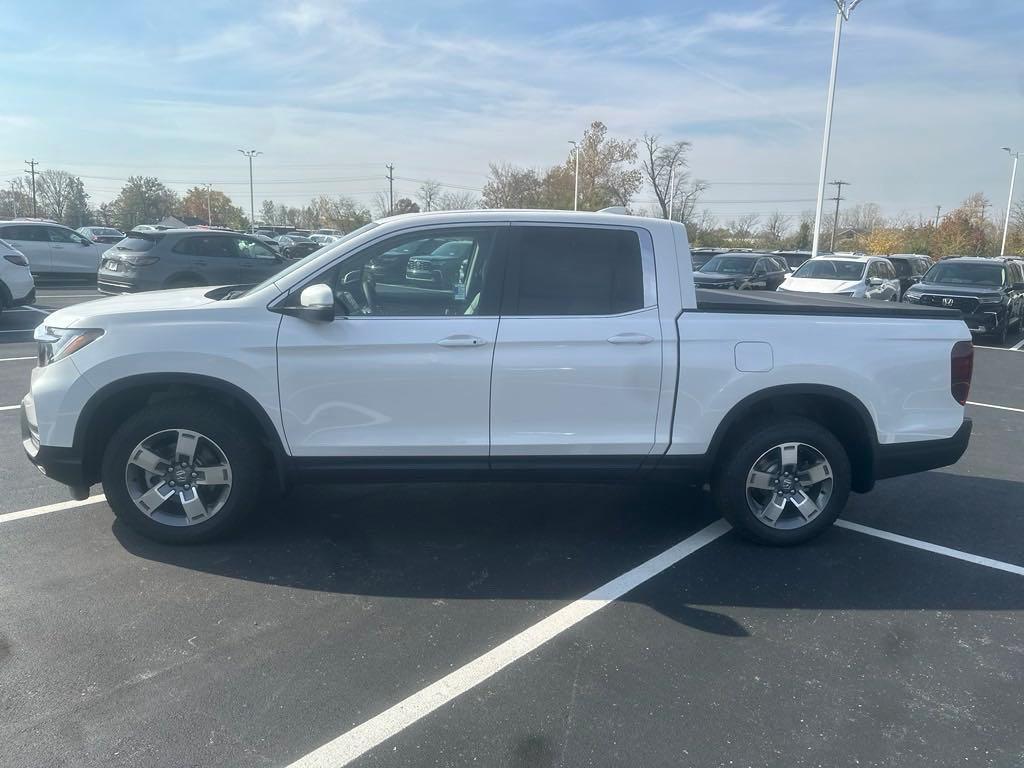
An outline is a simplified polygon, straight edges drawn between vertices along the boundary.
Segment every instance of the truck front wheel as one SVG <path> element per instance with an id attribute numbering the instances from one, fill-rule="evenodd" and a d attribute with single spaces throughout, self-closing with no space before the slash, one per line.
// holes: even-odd
<path id="1" fill-rule="evenodd" d="M 262 457 L 256 440 L 222 408 L 191 400 L 151 404 L 127 419 L 108 441 L 102 464 L 102 482 L 108 502 L 119 519 L 145 536 L 166 543 L 198 543 L 220 537 L 237 528 L 257 504 L 262 480 Z"/>
<path id="2" fill-rule="evenodd" d="M 809 540 L 831 525 L 844 508 L 850 491 L 851 473 L 849 459 L 842 445 L 831 432 L 814 422 L 799 417 L 763 423 L 729 444 L 725 459 L 713 477 L 712 492 L 715 507 L 743 536 L 759 542 L 775 545 L 792 545 Z"/>

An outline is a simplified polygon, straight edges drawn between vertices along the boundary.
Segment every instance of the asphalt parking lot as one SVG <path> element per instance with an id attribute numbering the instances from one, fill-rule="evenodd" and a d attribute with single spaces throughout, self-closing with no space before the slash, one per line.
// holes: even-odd
<path id="1" fill-rule="evenodd" d="M 17 404 L 26 390 L 35 354 L 30 331 L 50 310 L 96 297 L 89 286 L 44 287 L 37 306 L 0 316 L 0 766 L 231 766 L 338 765 L 385 766 L 1019 766 L 1024 764 L 1024 575 L 1024 348 L 1019 336 L 1002 348 L 978 348 L 969 415 L 976 421 L 971 448 L 957 466 L 880 483 L 874 493 L 853 497 L 842 526 L 803 547 L 781 550 L 746 544 L 715 519 L 703 494 L 663 486 L 379 485 L 299 488 L 237 541 L 185 549 L 153 544 L 118 524 L 102 500 L 67 504 L 67 491 L 39 475 L 21 455 Z"/>

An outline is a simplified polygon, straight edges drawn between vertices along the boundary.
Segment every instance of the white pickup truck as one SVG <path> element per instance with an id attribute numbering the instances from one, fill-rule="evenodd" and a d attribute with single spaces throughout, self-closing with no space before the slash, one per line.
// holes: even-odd
<path id="1" fill-rule="evenodd" d="M 949 465 L 965 452 L 972 424 L 964 415 L 974 356 L 969 332 L 956 311 L 839 298 L 694 288 L 685 228 L 669 221 L 610 214 L 492 210 L 398 216 L 368 225 L 253 287 L 196 288 L 104 299 L 59 310 L 38 327 L 39 363 L 22 406 L 23 444 L 30 459 L 47 475 L 70 486 L 78 499 L 99 481 L 115 514 L 142 533 L 164 541 L 197 542 L 235 529 L 257 503 L 269 477 L 280 490 L 294 482 L 483 479 L 708 482 L 717 508 L 740 532 L 761 541 L 783 545 L 809 539 L 837 519 L 851 491 L 868 492 L 878 479 Z"/>

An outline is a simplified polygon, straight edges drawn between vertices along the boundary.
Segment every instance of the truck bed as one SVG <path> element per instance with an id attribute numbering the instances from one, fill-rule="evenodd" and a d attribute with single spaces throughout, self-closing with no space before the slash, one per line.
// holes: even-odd
<path id="1" fill-rule="evenodd" d="M 962 318 L 959 310 L 833 296 L 825 294 L 763 291 L 742 291 L 696 288 L 697 311 L 749 314 L 777 314 L 820 316 L 851 316 L 858 317 L 956 320 Z"/>

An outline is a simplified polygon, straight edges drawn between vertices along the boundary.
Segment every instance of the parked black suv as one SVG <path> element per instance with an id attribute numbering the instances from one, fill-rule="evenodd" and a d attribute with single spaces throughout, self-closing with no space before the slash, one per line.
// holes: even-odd
<path id="1" fill-rule="evenodd" d="M 906 302 L 960 310 L 972 333 L 993 335 L 1000 343 L 1005 343 L 1008 331 L 1024 328 L 1024 270 L 1019 262 L 994 258 L 957 257 L 944 259 L 933 265 L 919 282 L 908 290 L 902 299 Z"/>
<path id="2" fill-rule="evenodd" d="M 293 260 L 300 259 L 321 248 L 320 244 L 306 237 L 293 233 L 278 237 L 277 242 L 281 254 L 284 258 Z"/>
<path id="3" fill-rule="evenodd" d="M 163 231 L 129 232 L 127 237 L 104 253 L 97 274 L 98 290 L 103 293 L 116 294 L 180 287 L 258 283 L 281 270 L 286 264 L 285 260 L 254 236 L 225 231 L 182 229 L 172 229 Z"/>
<path id="4" fill-rule="evenodd" d="M 897 276 L 900 281 L 900 297 L 913 285 L 919 282 L 924 275 L 934 263 L 930 257 L 918 254 L 893 254 L 886 257 L 894 267 Z"/>
<path id="5" fill-rule="evenodd" d="M 760 253 L 740 253 L 732 252 L 714 256 L 693 274 L 696 288 L 721 288 L 745 290 L 776 290 L 786 278 L 787 273 L 783 267 L 783 263 L 770 254 Z"/>

